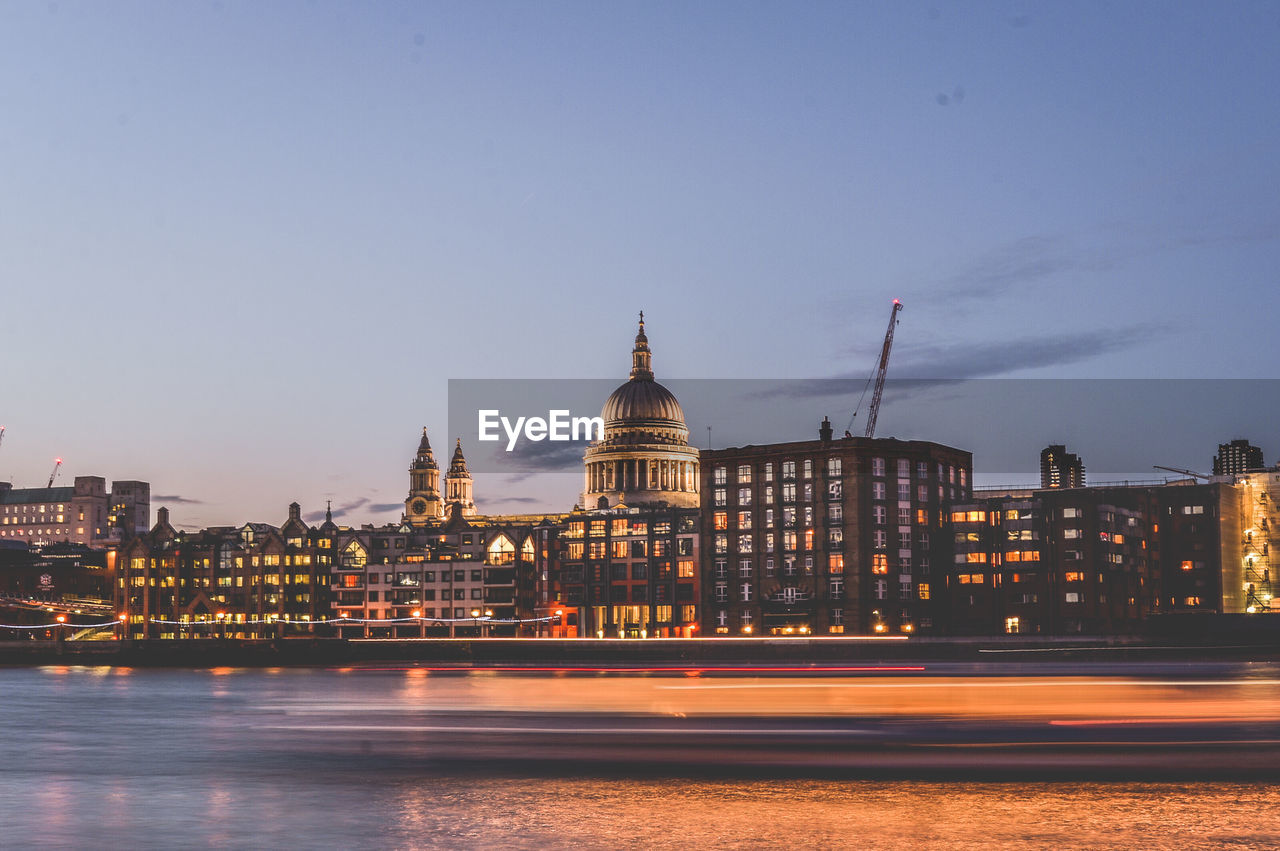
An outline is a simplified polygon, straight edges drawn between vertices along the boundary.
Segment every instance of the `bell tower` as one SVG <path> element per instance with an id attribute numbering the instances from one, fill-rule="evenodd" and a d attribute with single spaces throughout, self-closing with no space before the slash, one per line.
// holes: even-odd
<path id="1" fill-rule="evenodd" d="M 409 468 L 410 478 L 409 494 L 405 502 L 405 512 L 403 521 L 415 526 L 423 526 L 443 518 L 444 509 L 439 490 L 439 468 L 434 458 L 425 426 L 416 455 Z"/>
<path id="2" fill-rule="evenodd" d="M 445 477 L 445 502 L 451 506 L 456 504 L 462 516 L 474 516 L 476 512 L 473 496 L 473 480 L 468 468 L 458 438 L 451 462 Z"/>

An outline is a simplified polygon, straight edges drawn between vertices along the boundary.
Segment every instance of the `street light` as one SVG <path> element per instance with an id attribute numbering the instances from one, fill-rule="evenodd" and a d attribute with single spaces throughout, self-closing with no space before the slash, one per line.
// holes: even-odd
<path id="1" fill-rule="evenodd" d="M 422 612 L 419 608 L 412 611 L 412 617 L 419 620 L 419 638 L 425 637 L 425 626 L 422 620 Z"/>
<path id="2" fill-rule="evenodd" d="M 118 615 L 118 619 L 120 626 L 120 640 L 122 641 L 126 639 L 127 635 L 127 629 L 128 613 L 122 613 Z"/>
<path id="3" fill-rule="evenodd" d="M 221 627 L 221 637 L 225 639 L 226 637 L 226 625 L 227 613 L 223 611 L 220 611 L 215 614 L 216 621 Z"/>

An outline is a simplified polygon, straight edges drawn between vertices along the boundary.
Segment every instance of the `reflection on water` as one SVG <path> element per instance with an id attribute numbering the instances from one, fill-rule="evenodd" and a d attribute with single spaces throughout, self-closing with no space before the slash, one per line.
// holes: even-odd
<path id="1" fill-rule="evenodd" d="M 1006 711 L 1032 721 L 1118 719 L 1135 709 L 1146 719 L 1255 719 L 1278 705 L 1275 681 L 1226 679 L 1048 678 L 1033 684 L 1022 678 L 827 679 L 720 677 L 443 676 L 423 671 L 175 671 L 50 668 L 0 670 L 0 846 L 262 847 L 284 845 L 374 847 L 486 845 L 508 847 L 841 846 L 884 848 L 926 844 L 979 848 L 1001 843 L 1046 847 L 1122 844 L 1172 848 L 1280 844 L 1280 829 L 1270 814 L 1280 787 L 1273 783 L 1186 783 L 974 782 L 965 779 L 837 780 L 745 767 L 721 779 L 693 778 L 678 766 L 638 775 L 624 762 L 538 773 L 519 761 L 522 724 L 559 722 L 566 737 L 605 713 L 617 730 L 655 716 L 714 718 L 769 709 L 787 725 L 833 717 L 901 726 L 935 711 L 979 724 Z M 518 731 L 508 739 L 509 770 L 500 759 L 480 771 L 428 758 L 454 728 L 496 723 Z M 417 737 L 401 734 L 410 725 L 431 729 Z M 391 727 L 389 736 L 351 731 Z"/>

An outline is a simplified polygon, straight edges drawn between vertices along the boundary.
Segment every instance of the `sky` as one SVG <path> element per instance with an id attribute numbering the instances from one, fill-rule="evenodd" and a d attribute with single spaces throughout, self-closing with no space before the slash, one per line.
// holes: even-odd
<path id="1" fill-rule="evenodd" d="M 66 484 L 77 474 L 148 481 L 179 527 L 283 521 L 293 500 L 312 518 L 330 499 L 343 523 L 396 520 L 422 426 L 447 460 L 449 379 L 626 379 L 637 310 L 644 309 L 658 379 L 865 379 L 884 333 L 892 297 L 903 300 L 890 374 L 940 378 L 1268 379 L 1278 377 L 1280 122 L 1280 7 L 1273 3 L 551 2 L 56 2 L 0 3 L 0 479 L 41 487 L 59 455 Z M 476 480 L 482 510 L 567 510 L 576 485 Z M 1276 420 L 1246 406 L 1222 414 L 1219 442 L 1246 435 L 1277 460 Z M 1214 447 L 1194 444 L 1166 463 L 1204 470 Z M 833 398 L 805 419 L 843 421 L 857 400 Z M 1112 455 L 1144 444 L 1140 428 L 1106 437 Z M 997 412 L 973 430 L 1017 429 Z M 895 425 L 928 438 L 928 422 Z"/>

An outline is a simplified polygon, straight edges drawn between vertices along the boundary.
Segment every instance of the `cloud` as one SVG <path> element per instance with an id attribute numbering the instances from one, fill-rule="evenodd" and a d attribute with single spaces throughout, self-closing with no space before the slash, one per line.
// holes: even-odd
<path id="1" fill-rule="evenodd" d="M 510 453 L 496 448 L 486 465 L 491 471 L 510 473 L 506 482 L 516 484 L 540 473 L 555 473 L 580 472 L 582 468 L 583 454 L 587 444 L 581 441 L 544 441 L 534 442 L 525 440 L 518 443 Z"/>
<path id="2" fill-rule="evenodd" d="M 913 359 L 904 364 L 890 366 L 891 377 L 886 386 L 886 392 L 901 395 L 912 391 L 965 379 L 993 377 L 1016 371 L 1077 363 L 1099 355 L 1125 350 L 1144 343 L 1166 329 L 1156 324 L 1138 324 L 1121 328 L 1004 340 L 918 346 L 912 348 Z M 759 391 L 756 395 L 763 397 L 799 399 L 845 397 L 861 392 L 867 381 L 867 375 L 846 375 L 829 378 L 779 382 L 776 387 Z"/>
<path id="3" fill-rule="evenodd" d="M 366 498 L 360 498 L 358 499 L 332 508 L 332 515 L 335 519 L 344 517 L 352 512 L 369 505 L 370 501 Z M 314 511 L 305 515 L 303 519 L 309 523 L 322 521 L 326 515 L 326 511 Z"/>
<path id="4" fill-rule="evenodd" d="M 957 379 L 996 376 L 1019 370 L 1073 364 L 1100 355 L 1125 350 L 1144 343 L 1165 329 L 1156 324 L 1137 324 L 1118 329 L 1103 329 L 1074 333 L 969 343 L 916 346 L 912 348 L 912 361 L 894 367 L 895 378 L 906 379 L 938 378 Z"/>
<path id="5" fill-rule="evenodd" d="M 194 505 L 205 504 L 202 500 L 184 497 L 179 495 L 157 495 L 151 496 L 152 502 L 172 504 L 185 504 Z"/>
<path id="6" fill-rule="evenodd" d="M 380 514 L 392 511 L 402 510 L 403 503 L 373 503 L 367 498 L 361 498 L 339 505 L 332 506 L 332 515 L 335 520 L 346 517 L 363 508 L 365 514 Z M 303 515 L 303 520 L 308 523 L 318 523 L 324 521 L 326 514 L 325 510 L 317 510 Z"/>
<path id="7" fill-rule="evenodd" d="M 937 282 L 935 286 L 943 289 L 950 299 L 977 299 L 1003 293 L 1016 286 L 1023 286 L 1075 268 L 1079 262 L 1070 257 L 1062 240 L 1043 236 L 1028 236 L 998 247 L 972 261 L 950 277 Z"/>
<path id="8" fill-rule="evenodd" d="M 534 504 L 542 501 L 532 497 L 505 497 L 496 499 L 481 499 L 480 502 L 486 505 L 517 504 Z"/>

